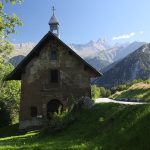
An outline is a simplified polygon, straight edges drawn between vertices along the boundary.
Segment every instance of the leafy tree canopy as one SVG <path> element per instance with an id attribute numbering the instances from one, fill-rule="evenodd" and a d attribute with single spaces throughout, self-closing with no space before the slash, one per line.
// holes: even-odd
<path id="1" fill-rule="evenodd" d="M 20 0 L 3 0 L 1 1 L 0 2 L 0 111 L 1 109 L 0 114 L 1 115 L 4 117 L 0 117 L 0 126 L 6 125 L 10 124 L 12 120 L 16 120 L 18 112 L 19 107 L 20 91 L 20 82 L 14 81 L 4 82 L 4 77 L 10 73 L 12 71 L 13 67 L 13 66 L 8 63 L 8 57 L 11 52 L 13 49 L 13 47 L 9 41 L 9 36 L 11 33 L 15 33 L 15 27 L 18 26 L 22 25 L 21 21 L 20 20 L 17 16 L 16 14 L 8 15 L 4 10 L 5 5 L 8 4 L 14 4 L 23 2 Z"/>
<path id="2" fill-rule="evenodd" d="M 12 15 L 8 15 L 4 10 L 5 5 L 8 3 L 13 4 L 20 3 L 23 1 L 21 0 L 2 0 L 0 3 L 0 54 L 1 58 L 3 58 L 7 56 L 11 52 L 13 48 L 9 41 L 8 42 L 8 38 L 11 33 L 15 33 L 15 27 L 17 26 L 21 26 L 22 24 L 22 23 L 16 14 L 13 13 Z"/>

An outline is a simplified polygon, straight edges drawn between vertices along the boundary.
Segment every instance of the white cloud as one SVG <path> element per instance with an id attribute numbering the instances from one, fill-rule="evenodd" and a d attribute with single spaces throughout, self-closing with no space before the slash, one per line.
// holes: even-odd
<path id="1" fill-rule="evenodd" d="M 144 31 L 140 31 L 139 34 L 144 34 Z"/>
<path id="2" fill-rule="evenodd" d="M 117 40 L 124 39 L 128 39 L 136 35 L 136 33 L 135 32 L 131 32 L 131 33 L 118 36 L 113 37 L 112 40 Z"/>

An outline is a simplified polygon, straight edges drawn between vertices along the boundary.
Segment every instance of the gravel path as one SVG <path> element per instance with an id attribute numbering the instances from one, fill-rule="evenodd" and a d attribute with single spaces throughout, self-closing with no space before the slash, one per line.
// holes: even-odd
<path id="1" fill-rule="evenodd" d="M 148 104 L 150 103 L 142 102 L 132 102 L 118 101 L 107 98 L 99 98 L 97 99 L 96 99 L 95 103 L 113 103 L 124 104 L 133 105 L 144 104 Z"/>

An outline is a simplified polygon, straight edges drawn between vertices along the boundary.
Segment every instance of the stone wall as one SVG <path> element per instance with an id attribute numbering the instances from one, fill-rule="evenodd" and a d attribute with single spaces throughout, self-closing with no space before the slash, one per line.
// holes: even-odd
<path id="1" fill-rule="evenodd" d="M 90 85 L 90 79 L 91 71 L 86 68 L 85 70 L 85 64 L 74 54 L 69 52 L 65 46 L 60 43 L 58 43 L 54 40 L 50 40 L 42 49 L 40 52 L 40 54 L 33 58 L 28 64 L 25 69 L 25 73 L 22 76 L 21 100 L 20 105 L 20 125 L 21 123 L 20 128 L 26 127 L 23 122 L 28 126 L 33 125 L 40 124 L 34 117 L 34 121 L 30 114 L 30 107 L 32 106 L 36 106 L 37 110 L 38 116 L 42 116 L 42 118 L 46 118 L 47 104 L 50 100 L 55 99 L 59 99 L 66 108 L 70 98 L 78 99 L 82 96 L 91 96 Z M 60 76 L 59 83 L 50 83 L 49 78 L 49 69 L 59 69 L 60 73 Z M 51 60 L 50 57 L 50 51 L 54 49 L 57 50 L 58 58 L 57 60 Z"/>

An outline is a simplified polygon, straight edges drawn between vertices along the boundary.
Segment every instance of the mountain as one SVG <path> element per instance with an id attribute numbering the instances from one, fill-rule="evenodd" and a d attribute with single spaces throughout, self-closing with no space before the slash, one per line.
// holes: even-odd
<path id="1" fill-rule="evenodd" d="M 103 72 L 103 73 L 107 71 L 113 67 L 121 60 L 129 54 L 133 52 L 143 45 L 147 43 L 144 42 L 134 42 L 130 44 L 129 45 L 124 47 L 125 48 L 122 48 L 117 51 L 115 56 L 113 60 L 114 60 L 114 62 L 110 64 L 103 68 L 102 68 L 101 72 Z"/>
<path id="2" fill-rule="evenodd" d="M 100 70 L 105 67 L 112 63 L 113 61 L 114 56 L 115 56 L 118 49 L 124 48 L 124 46 L 119 44 L 111 46 L 105 39 L 99 39 L 96 41 L 91 41 L 86 44 L 70 44 L 70 47 L 84 59 L 90 64 L 98 70 Z"/>
<path id="3" fill-rule="evenodd" d="M 131 43 L 117 44 L 111 45 L 104 39 L 100 39 L 96 41 L 91 41 L 86 44 L 70 44 L 70 47 L 76 52 L 84 59 L 90 64 L 98 70 L 104 69 L 106 67 L 110 64 L 116 61 L 120 60 L 129 54 L 137 49 L 144 44 L 146 43 L 142 42 L 135 42 Z"/>
<path id="4" fill-rule="evenodd" d="M 14 48 L 14 50 L 11 55 L 12 56 L 22 55 L 25 56 L 31 51 L 36 44 L 37 43 L 33 43 L 29 42 L 27 43 L 13 44 Z"/>
<path id="5" fill-rule="evenodd" d="M 98 70 L 102 70 L 103 69 L 115 61 L 119 61 L 117 60 L 120 59 L 124 57 L 131 52 L 135 50 L 143 44 L 142 42 L 127 43 L 121 44 L 117 44 L 111 45 L 104 39 L 99 39 L 96 41 L 92 41 L 92 40 L 85 44 L 70 44 L 69 46 L 84 59 L 95 68 Z M 14 44 L 14 50 L 10 58 L 14 57 L 10 62 L 16 66 L 21 60 L 21 57 L 19 56 L 25 56 L 32 50 L 35 45 L 35 43 L 32 43 L 30 42 L 28 43 Z"/>
<path id="6" fill-rule="evenodd" d="M 104 72 L 103 76 L 99 78 L 94 81 L 93 82 L 93 83 L 99 85 L 97 86 L 102 86 L 110 88 L 115 85 L 121 84 L 126 82 L 129 81 L 136 79 L 146 79 L 150 77 L 150 44 L 146 44 L 142 46 L 135 51 L 130 54 L 123 59 L 121 60 L 117 63 L 111 68 L 108 71 Z"/>
<path id="7" fill-rule="evenodd" d="M 101 53 L 101 58 L 102 60 L 106 60 L 107 54 L 105 54 L 105 50 L 106 51 L 112 47 L 112 45 L 111 47 L 105 39 L 100 39 L 96 41 L 92 41 L 92 40 L 86 44 L 70 44 L 70 47 L 83 58 L 93 58 L 98 55 L 99 55 L 100 51 Z"/>
<path id="8" fill-rule="evenodd" d="M 105 60 L 103 60 L 99 57 L 95 57 L 93 58 L 85 58 L 85 59 L 88 63 L 99 71 L 101 71 L 101 69 L 106 67 L 111 63 L 109 61 Z"/>
<path id="9" fill-rule="evenodd" d="M 103 68 L 102 68 L 101 72 L 103 73 L 109 70 L 115 66 L 120 60 L 116 61 L 110 64 Z"/>
<path id="10" fill-rule="evenodd" d="M 144 42 L 134 42 L 125 47 L 119 50 L 114 58 L 114 61 L 117 61 L 123 58 L 129 54 L 133 52 L 140 47 L 145 44 L 147 43 Z"/>
<path id="11" fill-rule="evenodd" d="M 96 41 L 92 41 L 92 40 L 85 44 L 70 44 L 69 46 L 84 59 L 90 64 L 98 70 L 99 70 L 107 66 L 111 63 L 113 62 L 113 58 L 115 54 L 116 56 L 116 51 L 121 48 L 124 48 L 124 46 L 118 44 L 114 46 L 110 45 L 105 39 L 99 39 Z M 16 66 L 21 60 L 21 57 L 19 56 L 26 56 L 32 49 L 35 45 L 35 43 L 32 43 L 30 42 L 28 43 L 14 44 L 14 50 L 11 56 L 11 58 L 14 57 L 10 62 L 14 65 Z"/>
<path id="12" fill-rule="evenodd" d="M 9 59 L 9 63 L 11 63 L 15 68 L 19 63 L 20 62 L 24 59 L 25 56 L 21 55 L 20 55 L 16 56 L 15 56 Z"/>
<path id="13" fill-rule="evenodd" d="M 29 43 L 14 44 L 13 43 L 14 49 L 9 57 L 9 63 L 11 63 L 15 68 L 23 59 L 33 48 L 36 44 L 35 43 L 27 42 Z"/>

